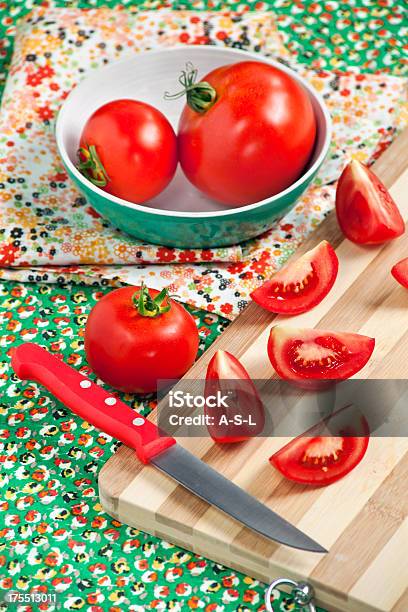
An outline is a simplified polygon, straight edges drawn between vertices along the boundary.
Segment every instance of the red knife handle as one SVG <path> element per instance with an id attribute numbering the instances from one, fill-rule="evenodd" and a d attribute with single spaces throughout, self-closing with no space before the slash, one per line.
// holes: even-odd
<path id="1" fill-rule="evenodd" d="M 14 350 L 11 361 L 14 371 L 21 379 L 32 380 L 41 384 L 45 387 L 66 406 L 83 419 L 135 450 L 140 461 L 147 463 L 154 457 L 176 443 L 175 438 L 163 436 L 157 426 L 134 411 L 127 405 L 116 398 L 40 346 L 34 343 L 23 343 Z"/>

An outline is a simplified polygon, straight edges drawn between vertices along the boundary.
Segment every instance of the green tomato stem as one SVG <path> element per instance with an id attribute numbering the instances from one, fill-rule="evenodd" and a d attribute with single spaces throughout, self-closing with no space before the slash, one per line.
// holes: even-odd
<path id="1" fill-rule="evenodd" d="M 186 65 L 186 69 L 182 71 L 179 81 L 183 88 L 183 90 L 174 94 L 170 94 L 169 92 L 165 92 L 164 97 L 167 100 L 171 100 L 178 99 L 185 95 L 186 95 L 188 106 L 193 110 L 199 113 L 203 113 L 213 106 L 217 98 L 216 90 L 207 82 L 205 81 L 196 82 L 198 71 L 190 61 Z"/>
<path id="2" fill-rule="evenodd" d="M 85 145 L 84 147 L 80 147 L 77 153 L 79 162 L 77 166 L 78 170 L 89 180 L 98 187 L 105 187 L 109 181 L 109 177 L 97 153 L 94 145 Z"/>
<path id="3" fill-rule="evenodd" d="M 155 298 L 152 298 L 146 285 L 142 282 L 140 290 L 135 292 L 132 297 L 133 304 L 141 316 L 153 318 L 161 315 L 167 312 L 171 309 L 171 304 L 169 295 L 167 289 L 163 289 Z"/>

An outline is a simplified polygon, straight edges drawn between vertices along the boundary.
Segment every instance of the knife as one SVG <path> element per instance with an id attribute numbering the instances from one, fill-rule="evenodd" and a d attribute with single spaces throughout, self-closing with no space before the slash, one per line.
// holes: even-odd
<path id="1" fill-rule="evenodd" d="M 326 549 L 202 461 L 178 444 L 175 439 L 160 431 L 155 424 L 138 414 L 127 405 L 35 343 L 23 343 L 14 349 L 12 356 L 12 366 L 17 376 L 24 380 L 32 380 L 41 384 L 77 415 L 136 451 L 139 460 L 145 464 L 150 463 L 193 493 L 256 532 L 279 543 L 307 551 L 325 553 Z"/>

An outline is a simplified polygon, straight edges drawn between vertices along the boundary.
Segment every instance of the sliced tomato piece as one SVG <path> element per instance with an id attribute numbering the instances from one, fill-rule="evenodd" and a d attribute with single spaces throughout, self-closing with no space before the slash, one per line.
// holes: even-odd
<path id="1" fill-rule="evenodd" d="M 354 333 L 337 332 L 315 329 L 301 329 L 282 326 L 274 326 L 271 330 L 268 345 L 268 354 L 271 362 L 278 375 L 284 379 L 293 381 L 316 380 L 344 380 L 355 374 L 367 363 L 374 349 L 375 339 Z"/>
<path id="2" fill-rule="evenodd" d="M 338 182 L 336 194 L 336 211 L 340 228 L 348 239 L 359 244 L 380 244 L 395 238 L 403 234 L 405 230 L 405 225 L 397 206 L 387 189 L 377 176 L 368 167 L 353 159 L 344 169 Z"/>
<path id="3" fill-rule="evenodd" d="M 272 279 L 266 282 L 251 293 L 252 299 L 262 307 L 271 312 L 285 314 L 299 314 L 309 310 L 321 302 L 331 289 L 336 279 L 338 271 L 338 258 L 330 243 L 324 240 L 317 246 L 286 266 L 274 275 Z"/>
<path id="4" fill-rule="evenodd" d="M 357 415 L 353 407 L 347 407 L 338 411 L 330 417 L 322 421 L 291 441 L 270 457 L 270 461 L 285 478 L 299 483 L 318 486 L 327 485 L 336 481 L 343 477 L 359 464 L 366 452 L 369 441 L 369 428 L 364 415 Z"/>
<path id="5" fill-rule="evenodd" d="M 205 414 L 209 416 L 211 420 L 207 423 L 208 430 L 212 438 L 219 443 L 231 443 L 243 441 L 262 433 L 265 423 L 264 407 L 254 384 L 244 366 L 230 353 L 219 349 L 208 363 L 205 386 L 205 396 L 207 400 L 211 396 L 217 396 L 218 391 L 221 396 L 226 396 L 228 407 L 221 405 L 214 407 L 205 406 Z"/>
<path id="6" fill-rule="evenodd" d="M 408 288 L 408 258 L 405 258 L 396 264 L 392 267 L 391 272 L 394 277 L 403 287 Z"/>

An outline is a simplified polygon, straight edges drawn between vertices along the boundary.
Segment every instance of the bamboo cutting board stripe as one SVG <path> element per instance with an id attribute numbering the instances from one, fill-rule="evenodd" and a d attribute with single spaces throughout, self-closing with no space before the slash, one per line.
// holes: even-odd
<path id="1" fill-rule="evenodd" d="M 122 447 L 104 467 L 99 478 L 101 500 L 106 510 L 118 519 L 155 534 L 266 581 L 281 575 L 311 580 L 316 588 L 320 602 L 331 610 L 358 612 L 396 612 L 408 609 L 407 601 L 408 565 L 405 561 L 407 546 L 408 489 L 406 483 L 408 464 L 408 442 L 407 438 L 371 439 L 365 458 L 349 476 L 326 488 L 306 488 L 284 480 L 266 459 L 288 440 L 281 438 L 254 439 L 238 445 L 217 445 L 208 438 L 182 438 L 181 444 L 328 548 L 330 553 L 323 557 L 281 546 L 257 535 L 196 497 L 150 466 L 141 466 L 130 449 Z M 335 247 L 340 262 L 339 275 L 332 290 L 322 303 L 310 312 L 291 318 L 275 316 L 252 304 L 228 328 L 192 368 L 185 378 L 204 378 L 208 361 L 217 349 L 222 348 L 236 354 L 254 378 L 267 380 L 275 376 L 266 354 L 266 346 L 271 326 L 278 323 L 299 327 L 315 327 L 362 333 L 376 338 L 376 347 L 372 358 L 365 368 L 357 374 L 357 378 L 408 378 L 408 292 L 398 285 L 389 272 L 392 265 L 408 255 L 408 242 L 405 236 L 384 246 L 365 248 L 353 244 L 343 238 L 337 226 L 335 215 L 331 214 L 295 255 L 306 251 L 325 238 Z M 404 217 L 408 221 L 408 131 L 405 131 L 375 165 L 375 170 L 389 188 Z M 301 392 L 292 402 L 293 407 L 301 400 Z"/>

